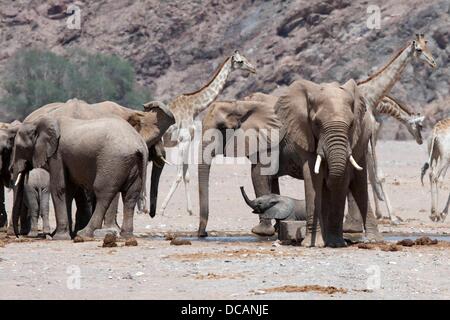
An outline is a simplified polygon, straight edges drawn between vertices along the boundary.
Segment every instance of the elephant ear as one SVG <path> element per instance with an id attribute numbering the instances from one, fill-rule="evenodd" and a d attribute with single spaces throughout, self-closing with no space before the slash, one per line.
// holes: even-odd
<path id="1" fill-rule="evenodd" d="M 284 220 L 290 217 L 294 211 L 294 206 L 292 201 L 280 201 L 276 203 L 276 206 L 274 206 L 265 211 L 263 215 L 263 218 L 267 218 L 279 220 Z"/>
<path id="2" fill-rule="evenodd" d="M 314 152 L 316 148 L 314 136 L 309 118 L 309 113 L 311 100 L 309 95 L 313 92 L 312 83 L 305 80 L 298 80 L 289 86 L 289 87 L 285 95 L 281 96 L 276 103 L 274 109 L 276 114 L 282 125 L 280 132 L 280 139 L 286 137 L 291 143 L 296 144 L 301 148 L 309 152 Z"/>
<path id="3" fill-rule="evenodd" d="M 363 95 L 361 94 L 358 85 L 352 78 L 340 87 L 351 95 L 353 100 L 352 110 L 354 115 L 354 121 L 353 125 L 351 129 L 351 148 L 353 149 L 358 142 L 359 138 L 361 137 L 362 131 L 363 120 L 366 112 L 366 106 Z"/>
<path id="4" fill-rule="evenodd" d="M 34 144 L 33 161 L 33 168 L 40 168 L 44 166 L 47 162 L 49 158 L 53 156 L 57 149 L 59 144 L 60 134 L 60 129 L 57 120 L 47 117 L 43 117 L 37 120 L 37 124 L 35 134 L 36 135 Z"/>

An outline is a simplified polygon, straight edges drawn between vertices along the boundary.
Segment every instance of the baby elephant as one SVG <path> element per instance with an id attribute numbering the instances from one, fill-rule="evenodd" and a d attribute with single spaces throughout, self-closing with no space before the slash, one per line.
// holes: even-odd
<path id="1" fill-rule="evenodd" d="M 49 174 L 46 170 L 38 168 L 30 171 L 28 179 L 24 185 L 24 201 L 28 216 L 31 221 L 31 230 L 28 236 L 33 237 L 38 237 L 38 222 L 39 216 L 43 219 L 43 234 L 50 234 L 49 215 L 49 197 L 50 199 L 49 185 L 50 179 Z"/>
<path id="2" fill-rule="evenodd" d="M 270 194 L 261 196 L 253 200 L 249 200 L 242 186 L 240 188 L 243 197 L 248 206 L 249 206 L 253 209 L 253 213 L 259 214 L 260 218 L 271 219 L 275 219 L 277 223 L 281 220 L 306 220 L 306 212 L 305 201 L 275 194 Z"/>

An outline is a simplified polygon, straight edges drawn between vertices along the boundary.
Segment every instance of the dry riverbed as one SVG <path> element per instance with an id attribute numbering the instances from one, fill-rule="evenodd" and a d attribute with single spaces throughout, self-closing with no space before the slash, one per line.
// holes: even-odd
<path id="1" fill-rule="evenodd" d="M 164 216 L 159 215 L 154 219 L 139 214 L 135 219 L 137 246 L 127 246 L 119 239 L 116 247 L 102 247 L 102 239 L 86 242 L 39 240 L 5 238 L 4 232 L 0 234 L 0 299 L 16 298 L 83 299 L 299 299 L 307 298 L 322 299 L 336 298 L 353 299 L 450 299 L 450 245 L 444 241 L 436 244 L 405 246 L 395 244 L 400 239 L 428 234 L 442 236 L 444 240 L 450 231 L 450 222 L 434 223 L 429 220 L 429 187 L 420 185 L 419 176 L 420 168 L 426 158 L 425 146 L 418 146 L 410 142 L 381 142 L 379 146 L 381 165 L 386 177 L 386 187 L 396 214 L 404 220 L 399 225 L 381 224 L 380 229 L 388 235 L 398 234 L 385 246 L 353 245 L 343 249 L 312 249 L 280 245 L 272 239 L 263 239 L 250 236 L 249 231 L 258 220 L 241 199 L 238 186 L 242 185 L 252 191 L 248 165 L 216 165 L 211 171 L 210 239 L 201 241 L 189 236 L 198 226 L 198 215 L 189 216 L 185 211 L 185 198 L 183 185 L 177 191 Z M 284 177 L 281 182 L 282 194 L 303 198 L 303 189 L 300 182 Z M 161 183 L 161 202 L 175 176 L 175 168 L 166 168 Z M 192 188 L 190 192 L 194 202 L 194 212 L 198 212 L 196 170 L 192 170 Z M 166 233 L 178 233 L 192 244 L 171 245 L 172 237 L 165 238 Z M 443 187 L 440 207 L 449 191 L 447 182 Z M 12 194 L 8 194 L 8 207 L 10 207 Z"/>

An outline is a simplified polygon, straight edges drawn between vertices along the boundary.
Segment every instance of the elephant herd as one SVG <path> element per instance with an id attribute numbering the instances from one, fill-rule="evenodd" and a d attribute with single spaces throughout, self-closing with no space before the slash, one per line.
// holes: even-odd
<path id="1" fill-rule="evenodd" d="M 63 103 L 54 103 L 41 107 L 26 117 L 22 123 L 16 122 L 0 126 L 1 184 L 1 224 L 7 224 L 3 187 L 14 188 L 14 201 L 9 229 L 16 234 L 37 235 L 37 216 L 43 215 L 45 233 L 51 233 L 53 239 L 69 239 L 75 236 L 92 237 L 96 229 L 105 228 L 117 230 L 122 237 L 131 237 L 133 233 L 133 216 L 135 209 L 155 215 L 159 180 L 165 164 L 164 133 L 180 127 L 170 108 L 163 103 L 153 102 L 144 105 L 144 112 L 123 107 L 113 102 L 91 104 L 75 99 Z M 436 64 L 421 33 L 413 40 L 408 42 L 386 65 L 364 81 L 349 80 L 342 84 L 337 82 L 317 83 L 304 79 L 295 80 L 279 97 L 258 92 L 238 101 L 218 101 L 210 103 L 202 119 L 202 142 L 199 152 L 207 153 L 207 147 L 213 140 L 204 133 L 211 129 L 223 133 L 227 130 L 258 132 L 264 130 L 277 132 L 276 141 L 263 151 L 272 154 L 270 163 L 262 161 L 263 150 L 259 149 L 253 154 L 246 149 L 240 156 L 252 157 L 251 176 L 256 197 L 279 195 L 279 177 L 287 175 L 305 181 L 305 201 L 300 204 L 288 202 L 273 208 L 290 208 L 292 217 L 296 206 L 302 208 L 301 219 L 306 220 L 306 234 L 301 245 L 310 247 L 315 246 L 344 247 L 346 243 L 343 237 L 345 208 L 348 204 L 348 219 L 356 221 L 370 239 L 379 239 L 375 218 L 369 211 L 368 181 L 369 162 L 375 158 L 372 143 L 376 111 L 404 70 L 407 63 L 415 59 L 423 61 L 434 68 Z M 198 167 L 200 216 L 198 236 L 205 236 L 209 213 L 209 184 L 211 161 L 200 161 Z M 272 215 L 260 214 L 260 222 L 251 230 L 258 235 L 273 235 L 275 231 L 272 220 L 280 216 L 274 211 Z M 226 137 L 219 148 L 214 148 L 209 156 L 213 158 L 219 154 L 233 156 L 227 147 L 233 138 Z M 56 229 L 51 232 L 48 223 L 48 197 L 50 193 L 55 211 Z M 153 163 L 151 172 L 150 209 L 147 208 L 146 173 L 149 160 Z M 118 198 L 121 193 L 124 206 L 122 227 L 118 226 L 116 220 Z M 75 223 L 72 222 L 72 201 L 76 203 Z M 243 192 L 246 203 L 253 204 Z M 267 173 L 268 166 L 277 170 Z"/>

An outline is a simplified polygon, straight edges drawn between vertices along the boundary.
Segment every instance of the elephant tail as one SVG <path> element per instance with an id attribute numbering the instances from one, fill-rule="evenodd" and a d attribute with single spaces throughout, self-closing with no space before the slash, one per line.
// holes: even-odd
<path id="1" fill-rule="evenodd" d="M 146 206 L 147 203 L 146 198 L 146 189 L 147 175 L 147 171 L 148 155 L 139 151 L 138 150 L 137 155 L 140 164 L 139 167 L 139 175 L 141 176 L 142 182 L 141 191 L 138 202 L 138 211 L 141 213 L 146 213 L 146 215 L 149 211 L 147 207 Z"/>
<path id="2" fill-rule="evenodd" d="M 243 186 L 240 187 L 241 193 L 244 199 L 248 206 L 250 206 L 253 210 L 253 206 L 245 191 Z"/>

